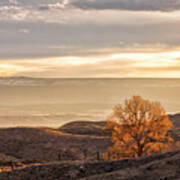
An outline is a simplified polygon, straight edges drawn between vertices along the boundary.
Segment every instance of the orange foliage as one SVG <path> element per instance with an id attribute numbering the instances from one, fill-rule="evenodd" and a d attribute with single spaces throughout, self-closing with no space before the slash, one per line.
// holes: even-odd
<path id="1" fill-rule="evenodd" d="M 108 147 L 108 152 L 105 156 L 111 159 L 117 159 L 139 157 L 150 155 L 156 153 L 160 153 L 168 151 L 169 146 L 173 141 L 168 132 L 173 128 L 172 124 L 161 105 L 157 102 L 152 102 L 143 99 L 139 96 L 135 96 L 130 99 L 125 101 L 125 105 L 117 105 L 114 109 L 113 114 L 108 118 L 107 123 L 104 129 L 112 132 L 112 140 L 114 143 L 113 147 Z"/>

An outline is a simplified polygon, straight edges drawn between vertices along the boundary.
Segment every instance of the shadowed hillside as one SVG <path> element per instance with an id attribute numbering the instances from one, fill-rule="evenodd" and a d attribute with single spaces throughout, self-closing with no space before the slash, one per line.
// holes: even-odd
<path id="1" fill-rule="evenodd" d="M 85 158 L 88 159 L 96 159 L 97 152 L 102 153 L 106 151 L 108 146 L 112 144 L 109 134 L 102 131 L 102 129 L 106 122 L 93 122 L 80 121 L 69 123 L 64 125 L 58 129 L 46 128 L 8 128 L 0 129 L 0 153 L 4 153 L 2 154 L 13 157 L 22 161 L 45 162 L 55 161 L 70 160 L 81 160 Z M 179 140 L 179 131 L 178 127 L 180 119 L 178 115 L 170 116 L 176 126 L 175 133 L 175 137 Z"/>
<path id="2" fill-rule="evenodd" d="M 8 129 L 0 129 L 0 152 L 13 157 L 23 160 L 38 162 L 56 161 L 61 160 L 77 160 L 84 159 L 84 152 L 86 151 L 88 159 L 92 159 L 96 158 L 96 151 L 104 151 L 111 143 L 110 138 L 105 138 L 97 136 L 81 135 L 74 135 L 57 131 L 53 129 L 43 128 L 10 128 Z"/>
<path id="3" fill-rule="evenodd" d="M 126 180 L 134 180 L 132 179 L 145 180 L 143 179 L 152 180 L 167 179 L 171 180 L 180 179 L 180 151 L 176 151 L 178 152 L 173 152 L 164 154 L 156 155 L 143 158 L 127 160 L 106 162 L 91 162 L 85 163 L 73 162 L 75 163 L 49 164 L 29 167 L 24 169 L 0 174 L 0 179 L 13 180 L 19 180 L 25 177 L 29 180 L 42 180 L 46 179 L 51 180 L 61 179 L 66 180 L 73 180 L 77 179 L 88 180 L 95 180 L 99 179 L 108 180 L 113 180 L 117 179 Z"/>
<path id="4" fill-rule="evenodd" d="M 105 121 L 97 122 L 81 121 L 78 121 L 74 122 L 68 123 L 59 128 L 59 132 L 60 131 L 73 134 L 87 135 L 104 136 L 110 136 L 110 134 L 106 132 L 103 131 L 103 127 L 104 127 L 106 123 Z"/>
<path id="5" fill-rule="evenodd" d="M 179 141 L 180 139 L 180 114 L 175 114 L 173 115 L 169 115 L 169 117 L 172 121 L 174 125 L 174 127 L 173 136 L 176 141 Z"/>
<path id="6" fill-rule="evenodd" d="M 158 176 L 171 179 L 179 177 L 180 153 L 168 153 L 164 155 L 153 156 L 135 160 L 129 160 L 114 162 L 95 162 L 97 159 L 97 154 L 106 152 L 108 147 L 112 145 L 110 134 L 102 131 L 102 130 L 106 122 L 94 122 L 78 121 L 76 122 L 68 123 L 57 129 L 47 128 L 4 128 L 0 129 L 0 162 L 2 167 L 7 166 L 11 167 L 12 162 L 21 166 L 18 168 L 26 168 L 24 169 L 1 174 L 0 179 L 8 179 L 12 180 L 21 179 L 25 176 L 33 180 L 35 179 L 40 180 L 45 178 L 52 180 L 57 179 L 57 177 L 62 177 L 62 179 L 77 179 L 81 178 L 90 179 L 117 179 L 133 179 L 135 176 L 137 179 L 157 179 Z M 176 140 L 179 140 L 179 115 L 169 115 L 175 126 L 173 133 Z M 82 165 L 83 161 L 89 162 Z M 168 169 L 164 175 L 162 174 L 165 170 Z M 152 178 L 150 175 L 152 172 Z"/>
<path id="7" fill-rule="evenodd" d="M 6 155 L 2 153 L 0 153 L 0 166 L 7 166 L 12 165 L 9 163 L 15 163 L 16 165 L 19 164 L 20 165 L 21 164 L 21 160 L 18 159 L 14 157 Z"/>
<path id="8" fill-rule="evenodd" d="M 180 127 L 180 114 L 175 114 L 173 115 L 169 115 L 169 117 L 172 121 L 175 127 Z"/>

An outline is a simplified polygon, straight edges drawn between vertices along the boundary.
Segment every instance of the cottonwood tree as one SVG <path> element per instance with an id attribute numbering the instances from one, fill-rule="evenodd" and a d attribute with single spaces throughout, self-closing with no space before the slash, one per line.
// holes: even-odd
<path id="1" fill-rule="evenodd" d="M 147 100 L 143 99 L 139 96 L 135 96 L 130 99 L 125 101 L 125 105 L 117 105 L 114 109 L 112 115 L 108 118 L 107 123 L 104 129 L 112 132 L 112 140 L 114 144 L 113 147 L 108 147 L 108 152 L 106 158 L 110 155 L 111 159 L 117 159 L 138 157 L 142 157 L 144 156 L 168 151 L 168 147 L 173 141 L 170 135 L 169 131 L 173 128 L 172 124 L 161 105 L 159 102 L 151 102 Z"/>

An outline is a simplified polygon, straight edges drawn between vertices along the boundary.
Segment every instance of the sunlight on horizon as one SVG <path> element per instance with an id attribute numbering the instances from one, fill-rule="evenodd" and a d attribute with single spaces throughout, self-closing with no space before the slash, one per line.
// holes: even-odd
<path id="1" fill-rule="evenodd" d="M 94 77 L 96 77 L 96 68 L 97 70 L 97 77 L 109 76 L 110 77 L 130 77 L 128 76 L 137 77 L 180 77 L 180 63 L 179 59 L 180 55 L 180 51 L 175 51 L 168 52 L 150 53 L 118 53 L 114 54 L 104 57 L 79 57 L 75 56 L 69 57 L 70 56 L 62 57 L 55 57 L 35 59 L 29 59 L 1 60 L 0 69 L 0 76 L 8 76 L 25 75 L 28 73 L 29 76 L 34 76 L 33 73 L 38 72 L 42 72 L 44 77 L 48 77 L 48 74 L 51 73 L 58 77 L 66 76 L 66 72 L 64 71 L 58 75 L 58 68 L 64 68 L 68 71 L 72 70 L 73 71 L 79 71 L 78 76 L 81 77 L 88 77 L 88 74 L 81 68 L 84 67 L 88 69 L 90 67 L 94 68 Z M 113 72 L 114 69 L 121 71 L 122 67 L 126 71 L 120 75 Z M 113 70 L 105 75 L 104 70 L 108 68 Z M 149 74 L 142 74 L 146 72 Z"/>

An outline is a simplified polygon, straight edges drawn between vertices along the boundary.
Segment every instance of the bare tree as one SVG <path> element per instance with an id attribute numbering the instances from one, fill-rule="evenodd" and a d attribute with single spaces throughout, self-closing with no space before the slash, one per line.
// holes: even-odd
<path id="1" fill-rule="evenodd" d="M 108 118 L 107 123 L 104 130 L 108 130 L 112 132 L 112 140 L 114 143 L 113 147 L 109 147 L 108 150 L 112 156 L 111 159 L 118 159 L 125 158 L 140 157 L 156 153 L 163 152 L 167 151 L 169 144 L 173 142 L 173 140 L 168 132 L 174 127 L 159 102 L 152 102 L 143 99 L 139 96 L 135 96 L 130 99 L 125 101 L 125 105 L 117 105 L 114 109 L 112 115 Z"/>

